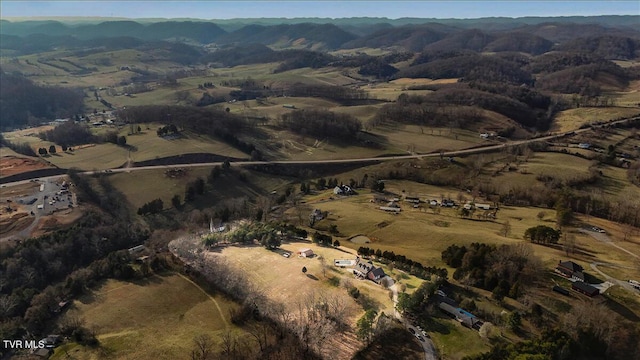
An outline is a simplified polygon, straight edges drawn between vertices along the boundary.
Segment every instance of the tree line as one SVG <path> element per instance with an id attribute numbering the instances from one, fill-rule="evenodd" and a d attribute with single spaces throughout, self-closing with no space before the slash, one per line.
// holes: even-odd
<path id="1" fill-rule="evenodd" d="M 363 247 L 358 247 L 358 255 L 365 257 L 375 256 L 376 259 L 382 263 L 389 264 L 393 263 L 393 266 L 404 271 L 406 271 L 413 275 L 423 279 L 430 280 L 431 275 L 435 275 L 439 278 L 446 279 L 448 275 L 448 271 L 443 268 L 425 266 L 419 262 L 410 259 L 402 255 L 397 255 L 392 251 L 381 251 L 380 249 L 374 250 L 373 248 Z"/>
<path id="2" fill-rule="evenodd" d="M 150 105 L 130 107 L 118 111 L 118 117 L 126 119 L 135 123 L 142 123 L 159 122 L 167 125 L 176 124 L 181 128 L 185 128 L 200 134 L 204 134 L 216 137 L 244 152 L 250 154 L 255 151 L 259 153 L 255 146 L 252 144 L 240 139 L 239 135 L 251 129 L 251 124 L 241 117 L 223 110 L 207 108 L 200 108 L 193 106 L 167 106 Z M 257 153 L 256 157 L 261 157 Z"/>
<path id="3" fill-rule="evenodd" d="M 354 139 L 361 129 L 361 125 L 360 121 L 351 115 L 335 113 L 327 110 L 311 109 L 309 110 L 296 110 L 282 115 L 280 125 L 288 130 L 301 135 L 307 135 L 315 137 L 345 140 Z"/>
<path id="4" fill-rule="evenodd" d="M 99 206 L 102 210 L 88 210 L 75 225 L 37 238 L 28 239 L 0 254 L 0 271 L 2 275 L 0 291 L 0 309 L 2 313 L 0 331 L 3 338 L 20 338 L 27 331 L 40 335 L 58 309 L 58 303 L 82 292 L 85 287 L 100 279 L 111 276 L 124 278 L 133 273 L 120 255 L 113 253 L 141 243 L 149 236 L 146 231 L 136 226 L 131 226 L 131 221 L 124 197 L 103 177 L 99 177 L 97 182 L 92 185 L 90 179 L 72 172 L 70 178 L 78 194 L 79 202 L 90 202 Z M 96 191 L 92 186 L 98 186 Z"/>
<path id="5" fill-rule="evenodd" d="M 454 279 L 470 285 L 491 291 L 494 298 L 500 301 L 506 296 L 516 299 L 524 293 L 524 284 L 529 284 L 538 279 L 541 272 L 541 262 L 533 253 L 531 247 L 519 245 L 504 245 L 499 247 L 482 243 L 473 243 L 468 247 L 464 246 L 452 245 L 442 252 L 442 260 L 448 265 L 456 269 L 453 275 Z"/>
<path id="6" fill-rule="evenodd" d="M 2 94 L 0 104 L 0 116 L 3 120 L 0 126 L 1 131 L 24 127 L 26 125 L 36 125 L 59 118 L 66 118 L 78 113 L 82 113 L 84 109 L 83 95 L 82 91 L 55 86 L 44 87 L 35 84 L 30 80 L 20 75 L 5 73 L 0 67 L 0 93 Z"/>

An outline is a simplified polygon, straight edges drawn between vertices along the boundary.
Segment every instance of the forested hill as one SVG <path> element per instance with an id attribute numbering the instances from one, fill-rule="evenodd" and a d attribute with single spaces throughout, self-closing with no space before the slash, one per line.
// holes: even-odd
<path id="1" fill-rule="evenodd" d="M 83 92 L 59 87 L 44 87 L 36 85 L 28 79 L 18 75 L 6 74 L 0 68 L 0 93 L 4 95 L 0 97 L 0 111 L 1 117 L 0 128 L 4 130 L 22 126 L 28 123 L 36 124 L 45 119 L 52 120 L 58 117 L 65 118 L 83 112 Z"/>
<path id="2" fill-rule="evenodd" d="M 465 31 L 475 31 L 473 47 L 478 48 L 487 46 L 487 51 L 494 49 L 519 51 L 517 42 L 524 42 L 524 52 L 537 53 L 550 46 L 548 42 L 559 43 L 585 37 L 612 36 L 640 39 L 640 16 L 595 16 L 591 17 L 551 17 L 459 19 L 428 19 L 406 18 L 400 19 L 364 18 L 324 19 L 319 18 L 269 19 L 193 20 L 188 21 L 110 20 L 106 18 L 102 22 L 26 21 L 0 20 L 0 34 L 23 37 L 36 34 L 58 37 L 71 36 L 80 40 L 117 37 L 130 37 L 146 41 L 174 39 L 188 39 L 200 43 L 239 44 L 258 43 L 268 45 L 292 46 L 326 49 L 368 47 L 400 46 L 411 51 L 421 51 L 429 44 L 442 41 L 441 48 L 459 47 L 461 40 L 471 34 Z M 492 40 L 499 43 L 490 45 Z"/>

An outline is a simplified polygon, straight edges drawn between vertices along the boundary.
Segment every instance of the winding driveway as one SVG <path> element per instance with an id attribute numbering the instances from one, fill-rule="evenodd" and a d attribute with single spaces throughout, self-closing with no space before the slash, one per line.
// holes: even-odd
<path id="1" fill-rule="evenodd" d="M 608 282 L 613 284 L 617 284 L 633 293 L 634 293 L 640 296 L 640 291 L 636 290 L 629 282 L 611 277 L 602 271 L 598 266 L 610 267 L 625 268 L 629 268 L 618 265 L 604 262 L 593 262 L 589 264 L 591 268 L 605 278 Z M 640 259 L 640 256 L 624 248 L 613 242 L 607 234 L 583 229 L 578 230 L 583 233 L 587 234 L 599 241 L 605 243 L 618 249 L 636 258 Z M 602 288 L 600 292 L 603 292 Z"/>
<path id="2" fill-rule="evenodd" d="M 413 329 L 414 333 L 420 333 L 420 331 L 412 324 L 407 320 L 403 318 L 401 314 L 397 311 L 396 307 L 398 299 L 398 295 L 397 282 L 389 288 L 393 291 L 394 313 L 395 318 L 403 323 L 407 329 Z M 426 337 L 423 337 L 424 341 L 419 341 L 424 351 L 426 360 L 437 360 L 438 358 L 435 346 L 430 338 Z"/>

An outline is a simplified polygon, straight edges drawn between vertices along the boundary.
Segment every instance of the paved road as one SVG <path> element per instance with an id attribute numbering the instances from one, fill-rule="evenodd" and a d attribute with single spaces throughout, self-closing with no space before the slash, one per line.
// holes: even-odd
<path id="1" fill-rule="evenodd" d="M 570 135 L 592 131 L 592 127 L 525 140 L 511 141 L 506 143 L 453 151 L 440 152 L 394 156 L 377 157 L 342 159 L 318 160 L 286 160 L 264 161 L 241 161 L 233 162 L 234 165 L 253 165 L 276 164 L 286 165 L 313 164 L 331 164 L 369 162 L 374 163 L 384 161 L 410 159 L 419 159 L 431 157 L 451 157 L 488 152 L 499 150 L 509 147 L 538 142 L 544 142 Z M 209 163 L 180 164 L 121 168 L 98 171 L 87 171 L 83 174 L 91 175 L 95 173 L 114 172 L 128 172 L 155 169 L 180 168 L 193 167 L 208 167 L 222 164 L 222 162 L 213 162 Z M 603 127 L 640 119 L 640 117 L 614 121 L 599 125 L 593 126 L 593 128 L 603 128 Z M 26 183 L 30 180 L 25 180 L 3 184 L 3 186 L 11 186 Z M 65 177 L 64 173 L 63 175 L 45 177 L 40 179 L 53 180 Z"/>

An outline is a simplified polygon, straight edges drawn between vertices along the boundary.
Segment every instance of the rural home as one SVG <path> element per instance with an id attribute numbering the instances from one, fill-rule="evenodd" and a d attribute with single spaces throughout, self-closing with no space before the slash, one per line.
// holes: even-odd
<path id="1" fill-rule="evenodd" d="M 345 185 L 340 185 L 335 187 L 333 192 L 334 192 L 335 195 L 352 195 L 356 194 L 354 190 L 349 186 Z"/>
<path id="2" fill-rule="evenodd" d="M 325 217 L 324 213 L 319 209 L 314 209 L 310 215 L 310 219 L 311 217 L 314 221 L 318 221 L 324 219 Z"/>
<path id="3" fill-rule="evenodd" d="M 470 328 L 474 328 L 478 329 L 482 322 L 476 316 L 461 308 L 456 308 L 453 306 L 442 301 L 439 305 L 440 309 L 454 318 L 463 325 Z"/>
<path id="4" fill-rule="evenodd" d="M 560 261 L 558 265 L 555 269 L 555 272 L 559 274 L 564 277 L 571 279 L 573 281 L 578 281 L 583 282 L 585 279 L 585 275 L 584 275 L 582 266 L 579 265 L 571 261 Z"/>
<path id="5" fill-rule="evenodd" d="M 379 268 L 374 268 L 367 274 L 367 278 L 377 283 L 380 283 L 383 278 L 387 276 L 386 275 L 383 269 L 378 267 Z"/>
<path id="6" fill-rule="evenodd" d="M 301 257 L 310 258 L 308 257 L 313 257 L 314 254 L 312 249 L 306 248 L 304 249 L 300 249 L 298 252 L 299 256 Z"/>
<path id="7" fill-rule="evenodd" d="M 406 195 L 404 199 L 406 202 L 415 203 L 420 203 L 420 199 L 417 197 L 407 196 Z"/>
<path id="8" fill-rule="evenodd" d="M 476 203 L 475 206 L 476 208 L 485 210 L 489 210 L 491 209 L 491 205 L 489 204 Z"/>
<path id="9" fill-rule="evenodd" d="M 364 262 L 359 259 L 354 268 L 354 273 L 358 276 L 366 278 L 379 284 L 383 279 L 387 276 L 382 268 L 374 266 L 372 262 Z"/>
<path id="10" fill-rule="evenodd" d="M 591 297 L 595 296 L 599 294 L 599 290 L 596 288 L 586 283 L 579 281 L 577 281 L 572 284 L 572 289 L 583 294 L 588 296 Z"/>

